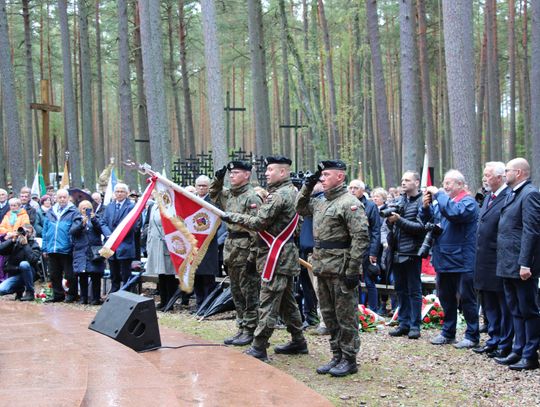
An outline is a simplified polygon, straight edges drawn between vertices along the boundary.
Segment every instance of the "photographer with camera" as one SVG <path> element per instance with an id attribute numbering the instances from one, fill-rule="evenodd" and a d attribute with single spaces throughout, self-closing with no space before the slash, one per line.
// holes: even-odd
<path id="1" fill-rule="evenodd" d="M 463 174 L 456 170 L 450 170 L 445 175 L 443 182 L 443 188 L 439 189 L 433 186 L 427 187 L 423 197 L 422 220 L 428 222 L 439 225 L 442 230 L 439 237 L 435 238 L 432 250 L 432 262 L 437 274 L 437 286 L 439 298 L 445 314 L 444 322 L 441 333 L 432 339 L 431 343 L 435 345 L 451 344 L 455 342 L 457 318 L 458 298 L 467 326 L 464 339 L 453 346 L 459 349 L 478 347 L 479 338 L 479 328 L 476 296 L 473 284 L 473 272 L 475 263 L 477 222 L 479 210 L 475 199 L 467 193 Z"/>
<path id="2" fill-rule="evenodd" d="M 417 254 L 424 238 L 425 230 L 419 214 L 422 205 L 421 192 L 419 191 L 420 177 L 416 171 L 406 171 L 403 175 L 401 180 L 402 196 L 396 201 L 389 204 L 387 208 L 381 211 L 381 216 L 386 218 L 386 222 L 389 227 L 388 241 L 390 252 L 392 256 L 391 266 L 393 270 L 399 306 L 398 318 L 399 326 L 388 334 L 395 337 L 407 335 L 409 339 L 416 339 L 420 338 L 422 298 L 421 267 L 421 257 Z"/>
<path id="3" fill-rule="evenodd" d="M 23 301 L 34 301 L 34 278 L 37 265 L 41 257 L 41 250 L 38 243 L 34 239 L 34 229 L 28 222 L 21 227 L 15 232 L 9 232 L 6 236 L 6 240 L 0 244 L 0 255 L 6 256 L 6 261 L 4 266 L 4 270 L 10 277 L 0 284 L 0 296 L 9 294 L 16 293 L 16 299 Z"/>

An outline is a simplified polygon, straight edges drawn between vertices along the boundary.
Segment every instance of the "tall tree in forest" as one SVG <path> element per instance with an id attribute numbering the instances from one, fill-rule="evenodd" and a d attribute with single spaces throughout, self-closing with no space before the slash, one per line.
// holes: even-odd
<path id="1" fill-rule="evenodd" d="M 471 0 L 443 0 L 444 38 L 449 109 L 453 160 L 458 170 L 462 172 L 471 190 L 475 191 L 479 185 L 479 176 L 480 164 L 475 146 L 475 115 L 474 72 L 473 7 Z"/>
<path id="2" fill-rule="evenodd" d="M 226 147 L 227 141 L 223 139 L 225 134 L 224 111 L 222 88 L 222 83 L 219 56 L 219 46 L 218 41 L 216 16 L 214 0 L 200 0 L 204 42 L 204 49 L 206 69 L 207 85 L 207 102 L 210 119 L 210 129 L 214 167 L 219 168 L 224 165 L 228 160 Z M 268 133 L 268 143 L 270 139 Z"/>
<path id="3" fill-rule="evenodd" d="M 137 119 L 138 123 L 137 127 L 138 133 L 138 137 L 141 141 L 138 146 L 137 157 L 140 162 L 147 163 L 151 162 L 148 124 L 147 105 L 146 96 L 144 92 L 144 73 L 141 46 L 140 23 L 140 8 L 137 0 L 134 4 L 134 14 L 135 26 L 133 34 L 133 53 L 135 65 L 137 81 Z"/>
<path id="4" fill-rule="evenodd" d="M 509 0 L 508 3 L 508 77 L 510 90 L 509 101 L 509 108 L 510 112 L 508 138 L 508 157 L 515 157 L 516 151 L 515 147 L 516 141 L 516 61 L 515 38 L 515 0 Z"/>
<path id="5" fill-rule="evenodd" d="M 88 20 L 91 10 L 88 0 L 79 0 L 80 53 L 81 79 L 81 122 L 83 149 L 83 154 L 84 182 L 86 187 L 92 190 L 96 187 L 95 153 L 93 131 L 93 101 L 91 89 L 92 89 L 91 76 L 92 78 L 88 25 Z"/>
<path id="6" fill-rule="evenodd" d="M 266 156 L 272 153 L 270 114 L 266 69 L 265 50 L 263 31 L 262 6 L 260 0 L 247 0 L 248 18 L 248 25 L 252 75 L 253 105 L 254 109 L 256 133 L 256 154 Z"/>
<path id="7" fill-rule="evenodd" d="M 150 145 L 152 164 L 153 169 L 160 171 L 165 170 L 168 175 L 170 168 L 170 144 L 169 139 L 170 135 L 165 92 L 163 56 L 160 9 L 152 0 L 139 0 L 140 12 L 142 56 L 143 60 L 145 93 L 147 100 Z"/>
<path id="8" fill-rule="evenodd" d="M 121 159 L 122 161 L 135 160 L 134 132 L 133 125 L 133 111 L 131 89 L 131 79 L 129 63 L 130 59 L 129 45 L 128 18 L 128 7 L 127 0 L 118 0 L 118 56 L 118 71 L 119 85 L 118 85 L 120 109 Z M 134 171 L 125 171 L 124 181 L 133 188 L 136 184 L 136 175 Z"/>
<path id="9" fill-rule="evenodd" d="M 424 137 L 430 164 L 434 169 L 434 182 L 437 182 L 440 178 L 439 151 L 434 127 L 431 86 L 429 60 L 428 62 L 427 35 L 427 29 L 425 5 L 425 0 L 417 0 L 418 32 L 419 64 L 421 83 L 422 106 L 424 130 Z"/>
<path id="10" fill-rule="evenodd" d="M 531 122 L 532 150 L 532 161 L 533 169 L 532 178 L 537 186 L 540 182 L 540 0 L 533 0 L 531 6 L 531 43 L 531 66 L 530 83 L 531 105 Z"/>
<path id="11" fill-rule="evenodd" d="M 486 48 L 486 66 L 487 72 L 486 93 L 488 120 L 488 130 L 487 137 L 489 148 L 489 160 L 502 160 L 502 132 L 501 121 L 499 73 L 498 62 L 497 31 L 497 19 L 496 0 L 486 0 L 485 4 L 487 41 Z"/>
<path id="12" fill-rule="evenodd" d="M 422 139 L 421 135 L 420 112 L 421 108 L 420 101 L 420 96 L 418 84 L 418 61 L 416 49 L 416 40 L 415 36 L 416 28 L 414 0 L 401 0 L 399 10 L 400 32 L 400 79 L 401 88 L 402 154 L 402 171 L 418 169 L 418 147 Z"/>
<path id="13" fill-rule="evenodd" d="M 5 0 L 0 0 L 0 75 L 2 86 L 3 105 L 4 109 L 7 138 L 7 154 L 6 154 L 13 190 L 17 193 L 24 184 L 25 177 L 24 168 L 21 164 L 21 157 L 23 157 L 21 142 L 21 135 L 18 111 L 17 108 L 17 98 L 15 84 L 15 80 L 10 52 L 11 48 L 9 38 L 7 21 L 6 4 Z"/>
<path id="14" fill-rule="evenodd" d="M 360 139 L 366 146 L 366 132 L 362 132 L 363 122 L 364 99 L 362 89 L 363 77 L 362 79 L 363 64 L 361 52 L 362 39 L 362 35 L 360 27 L 359 5 L 354 2 L 351 5 L 353 17 L 352 20 L 353 42 L 352 68 L 353 72 L 352 97 L 352 141 L 352 155 L 356 160 L 360 159 L 361 146 Z M 364 154 L 361 160 L 363 166 L 367 165 L 366 158 L 368 154 Z M 366 66 L 365 71 L 369 70 Z M 365 180 L 367 180 L 366 176 L 364 175 Z"/>
<path id="15" fill-rule="evenodd" d="M 29 180 L 34 171 L 34 162 L 37 158 L 34 152 L 34 145 L 38 146 L 40 144 L 34 142 L 33 133 L 33 126 L 32 111 L 30 104 L 36 101 L 35 84 L 32 59 L 32 43 L 30 21 L 29 0 L 22 0 L 23 11 L 24 33 L 26 70 L 25 99 L 25 120 L 24 157 L 26 166 L 25 171 L 26 176 Z M 36 120 L 36 134 L 38 140 L 39 138 L 38 125 Z"/>
<path id="16" fill-rule="evenodd" d="M 97 112 L 97 134 L 95 148 L 95 163 L 98 173 L 104 169 L 107 162 L 104 149 L 105 144 L 104 127 L 103 104 L 103 81 L 102 64 L 101 43 L 100 0 L 96 0 L 95 11 L 96 50 L 96 75 L 97 81 L 96 85 L 97 91 L 97 98 L 96 102 Z"/>
<path id="17" fill-rule="evenodd" d="M 182 80 L 182 86 L 184 102 L 184 120 L 186 129 L 185 132 L 185 148 L 186 156 L 195 155 L 195 134 L 193 120 L 193 116 L 188 66 L 187 57 L 187 50 L 186 39 L 187 33 L 184 6 L 184 0 L 179 0 L 179 22 L 180 64 Z"/>
<path id="18" fill-rule="evenodd" d="M 4 145 L 5 145 L 4 132 L 4 120 L 3 99 L 1 95 L 3 94 L 1 80 L 0 81 L 0 157 L 6 157 Z M 1 158 L 0 163 L 0 185 L 7 185 L 7 169 L 5 160 Z M 0 80 L 2 75 L 0 74 Z"/>
<path id="19" fill-rule="evenodd" d="M 174 29 L 173 24 L 173 9 L 172 0 L 169 0 L 166 5 L 167 16 L 168 40 L 168 49 L 169 53 L 168 62 L 168 70 L 173 96 L 174 109 L 177 132 L 177 138 L 180 151 L 179 150 L 180 157 L 186 157 L 185 155 L 183 131 L 181 117 L 181 111 L 178 92 L 178 81 L 175 74 L 177 66 L 174 59 L 175 51 L 174 52 L 175 47 L 173 41 L 173 33 Z"/>
<path id="20" fill-rule="evenodd" d="M 63 69 L 64 119 L 65 134 L 67 143 L 67 148 L 70 154 L 70 161 L 71 165 L 70 169 L 71 177 L 70 186 L 79 187 L 82 181 L 81 176 L 81 166 L 79 140 L 77 132 L 77 115 L 75 109 L 75 98 L 74 94 L 71 56 L 70 37 L 68 21 L 66 0 L 58 0 L 58 16 L 60 25 L 62 52 Z"/>
<path id="21" fill-rule="evenodd" d="M 366 15 L 373 70 L 373 84 L 374 88 L 377 125 L 382 154 L 382 159 L 385 183 L 386 187 L 395 186 L 397 183 L 397 170 L 395 165 L 396 161 L 390 129 L 385 81 L 380 48 L 379 29 L 378 25 L 377 4 L 377 0 L 366 0 Z"/>
<path id="22" fill-rule="evenodd" d="M 290 109 L 289 74 L 288 58 L 287 29 L 287 20 L 281 12 L 280 15 L 280 25 L 281 31 L 280 35 L 282 63 L 282 84 L 283 88 L 282 93 L 282 122 L 281 124 L 286 126 L 291 124 L 290 123 L 291 114 Z M 286 156 L 291 157 L 291 128 L 282 128 L 281 139 L 281 143 L 282 153 Z M 295 151 L 299 151 L 297 146 L 295 146 Z M 296 162 L 298 163 L 298 157 L 295 157 Z M 298 142 L 298 139 L 293 142 Z"/>
<path id="23" fill-rule="evenodd" d="M 318 0 L 319 19 L 322 31 L 322 36 L 325 49 L 325 68 L 328 85 L 330 116 L 330 131 L 331 131 L 329 143 L 330 151 L 331 155 L 336 158 L 340 156 L 340 151 L 341 141 L 338 128 L 337 117 L 337 107 L 335 85 L 333 69 L 332 52 L 329 30 L 324 8 L 324 4 L 322 0 Z"/>

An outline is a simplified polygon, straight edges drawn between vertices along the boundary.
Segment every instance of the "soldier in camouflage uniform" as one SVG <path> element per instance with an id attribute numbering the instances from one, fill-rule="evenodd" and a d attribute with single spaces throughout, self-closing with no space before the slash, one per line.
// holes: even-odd
<path id="1" fill-rule="evenodd" d="M 260 297 L 259 320 L 252 345 L 245 353 L 260 359 L 266 361 L 268 344 L 279 317 L 284 322 L 292 337 L 291 341 L 283 345 L 276 346 L 274 352 L 284 354 L 308 354 L 307 343 L 303 335 L 301 314 L 294 296 L 294 276 L 299 275 L 298 250 L 291 236 L 284 244 L 278 258 L 273 276 L 269 281 L 262 281 Z M 290 170 L 291 160 L 284 157 L 267 157 L 265 161 L 267 168 L 265 173 L 268 184 L 268 196 L 255 215 L 250 215 L 228 212 L 222 217 L 224 221 L 242 225 L 252 230 L 265 231 L 275 237 L 291 225 L 296 215 L 294 207 L 297 191 L 290 179 Z M 269 250 L 268 246 L 261 238 L 258 245 L 257 264 L 259 271 L 263 273 Z"/>
<path id="2" fill-rule="evenodd" d="M 255 232 L 249 232 L 245 229 L 237 225 L 228 225 L 228 235 L 225 241 L 223 250 L 224 262 L 227 268 L 231 284 L 231 291 L 237 314 L 238 331 L 233 337 L 225 339 L 224 344 L 239 346 L 243 346 L 251 343 L 253 339 L 253 333 L 258 323 L 258 315 L 260 276 L 257 272 L 255 264 L 256 258 L 256 242 L 257 236 Z M 255 216 L 258 208 L 261 204 L 261 200 L 250 183 L 252 165 L 242 161 L 231 161 L 228 165 L 217 171 L 209 189 L 210 198 L 221 208 L 226 211 L 232 211 Z M 228 169 L 231 188 L 224 188 L 224 179 Z"/>
<path id="3" fill-rule="evenodd" d="M 330 333 L 330 345 L 333 357 L 329 363 L 318 368 L 316 373 L 323 374 L 329 373 L 333 376 L 344 376 L 357 372 L 356 357 L 360 346 L 357 309 L 358 299 L 358 286 L 363 255 L 369 244 L 368 223 L 363 206 L 355 197 L 347 193 L 345 178 L 346 164 L 339 160 L 319 162 L 318 171 L 307 179 L 296 200 L 296 211 L 303 216 L 313 215 L 313 233 L 315 245 L 312 257 L 313 272 L 318 277 L 318 292 L 321 312 L 324 321 Z M 312 198 L 310 194 L 320 178 L 323 187 L 324 197 Z"/>

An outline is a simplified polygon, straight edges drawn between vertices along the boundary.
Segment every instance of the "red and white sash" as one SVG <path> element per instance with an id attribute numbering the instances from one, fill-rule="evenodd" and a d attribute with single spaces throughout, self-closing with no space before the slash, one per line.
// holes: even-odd
<path id="1" fill-rule="evenodd" d="M 299 215 L 296 213 L 291 221 L 282 232 L 281 231 L 277 237 L 275 237 L 266 231 L 258 232 L 258 234 L 268 246 L 270 250 L 266 259 L 262 275 L 262 281 L 268 282 L 272 280 L 279 257 L 280 254 L 285 244 L 293 235 L 299 220 Z"/>

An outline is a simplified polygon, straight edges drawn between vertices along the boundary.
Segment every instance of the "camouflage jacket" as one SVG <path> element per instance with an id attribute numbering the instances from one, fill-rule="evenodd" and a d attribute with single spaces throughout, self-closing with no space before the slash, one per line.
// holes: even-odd
<path id="1" fill-rule="evenodd" d="M 288 178 L 278 183 L 274 184 L 268 186 L 268 195 L 265 201 L 261 206 L 256 214 L 252 215 L 234 213 L 230 214 L 232 222 L 240 224 L 254 231 L 266 231 L 275 237 L 287 227 L 296 214 L 294 204 L 296 198 L 297 192 L 290 179 Z M 298 261 L 298 250 L 292 238 L 284 246 L 280 254 L 278 264 L 274 273 L 289 275 L 296 275 L 300 272 Z M 257 267 L 259 272 L 262 273 L 269 248 L 260 238 L 258 244 Z"/>
<path id="2" fill-rule="evenodd" d="M 314 273 L 320 275 L 354 275 L 360 273 L 363 254 L 369 245 L 368 222 L 363 206 L 356 198 L 347 192 L 346 185 L 342 184 L 324 193 L 323 197 L 311 198 L 311 190 L 303 186 L 296 200 L 296 211 L 303 216 L 313 215 L 313 234 L 315 246 L 311 260 Z M 325 243 L 330 245 L 335 242 L 338 246 L 340 241 L 344 246 L 350 241 L 350 247 L 344 248 L 319 248 Z"/>
<path id="3" fill-rule="evenodd" d="M 261 204 L 261 199 L 254 190 L 252 185 L 248 183 L 240 187 L 225 188 L 222 181 L 215 178 L 210 184 L 209 194 L 211 199 L 219 207 L 225 211 L 254 215 Z M 248 261 L 254 262 L 256 258 L 257 248 L 256 244 L 258 237 L 254 231 L 249 231 L 239 225 L 227 224 L 228 236 L 224 244 L 224 261 L 227 266 L 244 265 Z M 236 234 L 246 237 L 232 237 Z"/>

